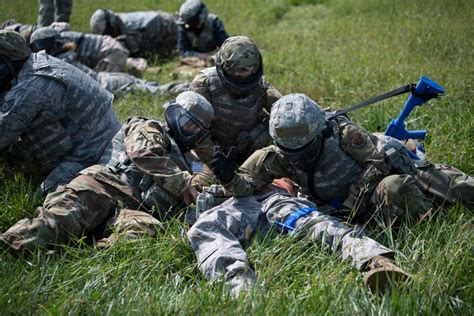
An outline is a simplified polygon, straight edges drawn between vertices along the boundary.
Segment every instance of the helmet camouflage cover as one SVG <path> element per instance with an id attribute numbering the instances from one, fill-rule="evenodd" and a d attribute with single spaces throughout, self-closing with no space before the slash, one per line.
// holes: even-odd
<path id="1" fill-rule="evenodd" d="M 234 80 L 243 82 L 246 81 L 258 72 L 262 67 L 261 54 L 254 41 L 248 37 L 244 36 L 235 36 L 227 39 L 223 44 L 219 51 L 219 56 L 221 65 L 226 75 L 230 76 Z"/>
<path id="2" fill-rule="evenodd" d="M 310 143 L 326 129 L 327 124 L 325 112 L 312 100 L 304 94 L 290 94 L 281 98 L 273 104 L 270 115 L 269 130 L 272 139 L 279 145 L 289 149 L 299 149 Z"/>
<path id="3" fill-rule="evenodd" d="M 19 61 L 27 59 L 30 55 L 31 51 L 25 39 L 18 33 L 14 31 L 10 30 L 0 30 L 0 57 L 4 57 L 12 61 Z"/>

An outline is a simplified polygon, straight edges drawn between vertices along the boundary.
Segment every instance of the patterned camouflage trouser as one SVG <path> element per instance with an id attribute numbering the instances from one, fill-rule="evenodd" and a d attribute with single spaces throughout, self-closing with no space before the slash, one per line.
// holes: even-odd
<path id="1" fill-rule="evenodd" d="M 464 203 L 470 207 L 474 207 L 474 178 L 469 176 L 457 169 L 444 164 L 437 164 L 425 163 L 418 167 L 418 174 L 414 177 L 410 175 L 392 175 L 385 178 L 378 184 L 371 198 L 371 202 L 390 222 L 410 218 L 416 220 L 420 219 L 426 214 L 436 205 L 447 203 L 451 204 L 458 202 Z"/>
<path id="2" fill-rule="evenodd" d="M 72 0 L 40 0 L 38 23 L 39 26 L 48 26 L 54 22 L 69 22 L 69 18 L 72 10 Z"/>
<path id="3" fill-rule="evenodd" d="M 175 95 L 189 90 L 189 82 L 173 82 L 161 85 L 156 82 L 140 79 L 126 73 L 114 72 L 98 72 L 98 78 L 101 86 L 107 90 L 115 94 L 118 93 L 131 93 L 139 91 L 160 96 L 163 95 Z"/>
<path id="4" fill-rule="evenodd" d="M 117 181 L 115 185 L 101 181 L 90 175 L 79 175 L 67 185 L 58 187 L 56 191 L 47 195 L 43 207 L 39 207 L 37 217 L 32 219 L 22 219 L 0 236 L 0 241 L 6 242 L 13 250 L 20 251 L 27 249 L 32 250 L 37 247 L 50 248 L 57 244 L 66 244 L 73 239 L 85 236 L 91 236 L 98 240 L 105 237 L 104 242 L 111 242 L 120 236 L 125 236 L 129 238 L 137 238 L 141 236 L 155 236 L 162 224 L 148 213 L 118 208 L 118 200 L 128 207 L 136 207 L 135 201 L 116 188 L 124 185 L 113 173 L 107 173 L 106 169 L 100 167 L 97 176 L 113 181 Z M 107 236 L 110 232 L 108 227 L 112 227 L 112 236 Z"/>
<path id="5" fill-rule="evenodd" d="M 129 52 L 125 46 L 121 43 L 115 39 L 107 35 L 106 34 L 103 38 L 97 58 L 98 62 L 94 68 L 95 71 L 118 72 L 125 72 L 126 69 L 127 59 L 129 55 Z"/>
<path id="6" fill-rule="evenodd" d="M 188 232 L 188 237 L 196 254 L 199 267 L 209 281 L 224 277 L 231 287 L 232 294 L 236 295 L 241 292 L 249 290 L 255 281 L 255 273 L 249 268 L 248 259 L 242 245 L 250 240 L 259 227 L 264 231 L 273 222 L 285 222 L 292 213 L 299 209 L 316 207 L 310 201 L 292 196 L 284 190 L 269 185 L 269 191 L 253 196 L 233 198 L 201 214 L 196 222 Z M 315 241 L 324 243 L 343 260 L 350 259 L 353 266 L 360 269 L 372 258 L 378 255 L 392 256 L 394 252 L 364 235 L 361 231 L 357 231 L 347 226 L 335 219 L 317 210 L 316 210 L 297 220 L 294 232 L 298 232 Z"/>

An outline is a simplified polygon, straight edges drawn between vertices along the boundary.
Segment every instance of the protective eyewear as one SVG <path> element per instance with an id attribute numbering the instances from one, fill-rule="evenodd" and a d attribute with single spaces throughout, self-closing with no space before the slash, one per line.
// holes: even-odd
<path id="1" fill-rule="evenodd" d="M 209 133 L 209 130 L 208 130 L 204 128 L 197 122 L 191 117 L 187 114 L 182 114 L 178 119 L 178 125 L 182 134 L 185 136 L 197 136 L 197 140 L 196 143 L 200 143 Z"/>

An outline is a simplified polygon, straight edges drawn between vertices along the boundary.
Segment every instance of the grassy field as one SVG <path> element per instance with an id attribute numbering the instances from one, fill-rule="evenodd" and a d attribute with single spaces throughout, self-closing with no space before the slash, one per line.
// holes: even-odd
<path id="1" fill-rule="evenodd" d="M 247 251 L 258 274 L 258 284 L 254 291 L 236 301 L 231 299 L 220 283 L 208 284 L 198 270 L 193 253 L 185 237 L 185 228 L 178 218 L 168 221 L 166 232 L 157 239 L 118 243 L 109 249 L 100 251 L 82 243 L 75 247 L 63 247 L 61 254 L 48 255 L 41 253 L 19 260 L 3 252 L 0 258 L 0 314 L 192 314 L 377 314 L 474 315 L 474 226 L 472 209 L 456 205 L 446 210 L 437 210 L 436 216 L 421 224 L 399 229 L 373 229 L 368 231 L 373 237 L 397 251 L 397 260 L 402 267 L 413 274 L 413 279 L 403 288 L 382 297 L 372 295 L 362 283 L 362 275 L 319 245 L 275 234 L 257 240 Z M 283 93 L 300 92 L 308 94 L 324 107 L 342 108 L 418 79 L 420 75 L 426 75 L 442 84 L 448 90 L 444 97 L 430 102 L 413 112 L 407 128 L 426 128 L 431 132 L 424 144 L 432 161 L 448 163 L 474 175 L 474 112 L 473 99 L 474 59 L 473 2 L 468 0 L 333 0 L 225 0 L 207 0 L 208 8 L 222 18 L 229 33 L 248 35 L 254 38 L 263 53 L 266 78 Z M 29 167 L 3 156 L 0 160 L 0 230 L 4 231 L 19 218 L 32 215 L 42 201 L 34 198 L 33 193 L 40 179 Z M 72 29 L 88 32 L 90 15 L 98 8 L 108 7 L 116 11 L 161 9 L 170 12 L 177 11 L 181 1 L 74 0 Z M 355 121 L 371 131 L 383 129 L 402 107 L 406 97 L 397 97 L 350 115 Z M 163 99 L 139 94 L 118 98 L 113 105 L 122 120 L 131 115 L 145 115 L 162 118 Z M 0 22 L 9 18 L 16 18 L 26 23 L 36 22 L 37 0 L 0 0 Z M 146 74 L 147 78 L 164 82 L 175 79 L 170 73 L 178 60 L 167 60 L 159 75 Z"/>

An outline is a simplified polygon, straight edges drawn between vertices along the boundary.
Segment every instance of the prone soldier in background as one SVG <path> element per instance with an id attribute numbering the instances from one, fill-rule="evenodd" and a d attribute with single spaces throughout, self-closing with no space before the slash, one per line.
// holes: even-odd
<path id="1" fill-rule="evenodd" d="M 414 161 L 409 158 L 405 148 L 395 139 L 388 137 L 379 138 L 364 131 L 346 118 L 341 116 L 328 122 L 325 112 L 312 100 L 303 94 L 291 94 L 282 98 L 273 105 L 270 117 L 270 134 L 275 144 L 254 153 L 240 168 L 240 172 L 236 173 L 232 158 L 218 150 L 214 152 L 212 164 L 214 173 L 226 190 L 236 196 L 252 195 L 261 190 L 275 178 L 288 177 L 299 186 L 303 194 L 311 197 L 320 205 L 326 204 L 332 215 L 338 211 L 346 215 L 355 214 L 355 219 L 365 221 L 380 213 L 389 224 L 398 223 L 407 219 L 418 220 L 431 211 L 436 204 L 462 202 L 472 206 L 474 202 L 474 178 L 455 168 L 442 164 L 433 164 L 425 160 Z"/>
<path id="2" fill-rule="evenodd" d="M 96 71 L 119 72 L 125 72 L 128 59 L 129 51 L 119 42 L 109 36 L 105 36 L 83 33 L 69 31 L 69 24 L 64 22 L 54 22 L 50 27 L 59 31 L 62 37 L 65 41 L 74 42 L 78 61 Z M 32 34 L 38 27 L 35 25 L 23 24 L 15 20 L 9 20 L 3 23 L 2 28 L 15 31 L 21 34 L 27 42 L 30 42 L 30 38 Z"/>
<path id="3" fill-rule="evenodd" d="M 34 53 L 44 49 L 48 54 L 58 58 L 78 68 L 100 83 L 102 87 L 115 94 L 124 92 L 128 93 L 133 92 L 138 90 L 157 95 L 170 94 L 177 94 L 189 90 L 189 82 L 176 82 L 160 85 L 156 82 L 148 81 L 140 79 L 128 74 L 119 72 L 97 72 L 79 62 L 77 57 L 77 53 L 74 52 L 75 44 L 62 37 L 59 31 L 49 27 L 44 27 L 36 30 L 32 35 L 30 39 L 30 47 Z"/>
<path id="4" fill-rule="evenodd" d="M 47 175 L 40 187 L 42 192 L 53 191 L 58 185 L 70 182 L 77 172 L 97 162 L 107 145 L 120 128 L 121 124 L 112 109 L 113 96 L 83 72 L 62 61 L 47 55 L 44 51 L 32 53 L 23 37 L 14 31 L 2 30 L 0 34 L 0 100 L 2 104 L 0 115 L 0 150 L 9 149 L 24 159 L 33 161 Z"/>
<path id="5" fill-rule="evenodd" d="M 193 176 L 183 154 L 191 149 L 208 134 L 213 115 L 212 106 L 201 96 L 192 92 L 184 92 L 174 100 L 169 101 L 165 114 L 166 124 L 153 119 L 138 117 L 130 117 L 110 143 L 99 164 L 82 170 L 76 178 L 48 195 L 36 218 L 21 220 L 0 236 L 0 241 L 9 246 L 15 252 L 35 249 L 36 247 L 51 248 L 57 244 L 66 244 L 73 239 L 91 235 L 99 242 L 99 246 L 108 246 L 121 235 L 133 239 L 145 235 L 154 236 L 163 225 L 151 215 L 161 219 L 173 216 L 195 200 L 197 193 L 193 187 Z"/>
<path id="6" fill-rule="evenodd" d="M 171 56 L 175 51 L 177 39 L 177 29 L 173 15 L 162 11 L 152 11 L 121 13 L 116 13 L 111 10 L 105 9 L 99 9 L 91 16 L 90 25 L 92 32 L 96 34 L 107 35 L 114 37 L 123 42 L 133 57 L 145 57 L 149 55 L 157 54 L 162 57 Z"/>
<path id="7" fill-rule="evenodd" d="M 213 54 L 224 42 L 229 37 L 225 30 L 222 22 L 217 15 L 208 12 L 206 5 L 201 0 L 187 0 L 181 6 L 178 15 L 178 47 L 180 56 L 181 64 L 175 71 L 181 73 L 195 73 L 205 67 L 214 66 L 214 58 Z"/>
<path id="8" fill-rule="evenodd" d="M 223 24 L 217 15 L 209 13 L 207 8 L 204 3 L 199 0 L 188 0 L 181 5 L 178 16 L 179 31 L 178 32 L 178 48 L 181 57 L 197 57 L 201 59 L 208 59 L 214 51 L 221 46 L 228 37 Z"/>

